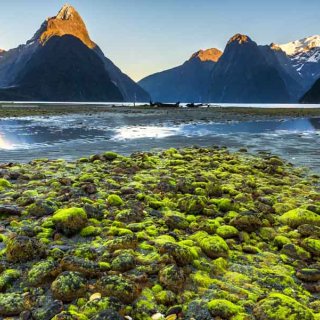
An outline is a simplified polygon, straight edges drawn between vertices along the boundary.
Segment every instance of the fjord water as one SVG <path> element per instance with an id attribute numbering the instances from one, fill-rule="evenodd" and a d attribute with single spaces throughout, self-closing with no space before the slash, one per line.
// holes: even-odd
<path id="1" fill-rule="evenodd" d="M 165 117 L 142 113 L 134 116 L 130 114 L 111 112 L 88 115 L 76 115 L 41 117 L 8 118 L 0 120 L 0 162 L 26 162 L 36 158 L 61 158 L 70 160 L 106 151 L 111 150 L 127 155 L 137 151 L 153 151 L 173 147 L 196 146 L 226 146 L 234 150 L 244 147 L 255 153 L 263 151 L 270 152 L 278 155 L 297 165 L 307 166 L 316 171 L 320 172 L 320 161 L 317 147 L 320 142 L 320 118 L 280 118 L 270 120 L 226 121 L 212 122 L 205 119 L 193 121 L 183 121 L 171 118 L 169 114 Z"/>

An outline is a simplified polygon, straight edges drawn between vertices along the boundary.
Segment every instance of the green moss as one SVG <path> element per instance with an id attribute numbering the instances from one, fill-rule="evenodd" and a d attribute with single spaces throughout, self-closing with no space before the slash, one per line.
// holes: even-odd
<path id="1" fill-rule="evenodd" d="M 5 294 L 0 294 L 0 316 L 18 316 L 21 312 L 25 310 L 25 300 L 23 295 L 22 294 L 14 293 L 9 293 Z"/>
<path id="2" fill-rule="evenodd" d="M 309 224 L 313 225 L 320 226 L 320 215 L 308 210 L 300 208 L 298 208 L 287 212 L 280 217 L 279 220 L 282 223 L 288 225 L 293 228 L 296 228 L 304 224 Z"/>
<path id="3" fill-rule="evenodd" d="M 242 308 L 227 300 L 221 299 L 214 299 L 216 300 L 211 300 L 208 304 L 208 308 L 212 316 L 216 317 L 229 318 L 239 313 L 244 311 Z"/>
<path id="4" fill-rule="evenodd" d="M 268 297 L 260 301 L 255 308 L 254 311 L 255 316 L 259 319 L 272 320 L 288 320 L 286 319 L 295 320 L 314 320 L 314 316 L 311 310 L 301 304 L 294 299 L 280 293 L 271 293 Z"/>
<path id="5" fill-rule="evenodd" d="M 274 238 L 274 242 L 275 246 L 279 248 L 280 249 L 284 246 L 288 244 L 291 244 L 291 240 L 288 238 L 284 236 L 279 235 Z"/>
<path id="6" fill-rule="evenodd" d="M 57 270 L 57 266 L 55 262 L 49 260 L 47 261 L 42 261 L 33 265 L 31 269 L 29 270 L 27 278 L 28 278 L 28 283 L 33 286 L 41 285 L 44 281 L 48 280 L 56 274 Z"/>
<path id="7" fill-rule="evenodd" d="M 81 208 L 80 208 L 72 207 L 74 208 L 61 209 L 59 210 L 53 215 L 52 220 L 58 230 L 69 236 L 74 234 L 78 232 L 85 227 L 85 226 L 87 222 L 87 215 L 85 211 Z"/>
<path id="8" fill-rule="evenodd" d="M 314 255 L 318 257 L 320 257 L 320 240 L 316 239 L 308 238 L 304 240 L 302 244 L 305 249 Z"/>
<path id="9" fill-rule="evenodd" d="M 228 256 L 229 248 L 227 244 L 221 237 L 216 235 L 212 236 L 209 236 L 206 232 L 200 231 L 191 236 L 190 238 L 198 243 L 198 244 L 207 256 L 211 258 L 226 257 Z"/>
<path id="10" fill-rule="evenodd" d="M 11 183 L 7 180 L 2 178 L 0 178 L 0 188 L 7 189 L 12 187 Z"/>
<path id="11" fill-rule="evenodd" d="M 225 239 L 233 238 L 238 236 L 239 232 L 235 227 L 226 225 L 224 226 L 222 226 L 217 229 L 216 232 L 219 236 Z"/>
<path id="12" fill-rule="evenodd" d="M 225 212 L 233 210 L 233 205 L 231 200 L 227 198 L 223 198 L 219 199 L 216 199 L 209 201 L 217 205 L 218 209 L 222 211 L 223 212 Z"/>
<path id="13" fill-rule="evenodd" d="M 0 292 L 2 292 L 8 287 L 17 279 L 21 276 L 21 272 L 19 270 L 11 269 L 6 269 L 0 276 Z"/>
<path id="14" fill-rule="evenodd" d="M 103 155 L 104 158 L 109 161 L 115 160 L 118 156 L 118 154 L 114 152 L 108 151 L 109 152 L 105 152 Z"/>
<path id="15" fill-rule="evenodd" d="M 101 228 L 92 226 L 88 226 L 84 228 L 83 228 L 80 233 L 81 236 L 84 237 L 90 237 L 99 235 L 101 232 Z"/>
<path id="16" fill-rule="evenodd" d="M 124 203 L 120 196 L 119 196 L 115 194 L 111 194 L 113 195 L 109 195 L 107 200 L 110 205 L 113 206 L 122 206 Z"/>

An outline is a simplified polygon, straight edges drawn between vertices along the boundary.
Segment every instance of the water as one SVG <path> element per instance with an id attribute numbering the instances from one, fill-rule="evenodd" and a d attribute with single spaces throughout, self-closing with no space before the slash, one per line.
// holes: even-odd
<path id="1" fill-rule="evenodd" d="M 136 151 L 157 150 L 172 147 L 179 147 L 196 145 L 203 146 L 221 145 L 234 149 L 245 147 L 252 152 L 267 151 L 281 156 L 295 164 L 309 167 L 315 171 L 320 172 L 320 160 L 318 148 L 320 141 L 320 118 L 310 118 L 286 119 L 251 121 L 223 121 L 219 122 L 201 121 L 188 121 L 184 122 L 176 119 L 170 119 L 170 114 L 165 118 L 142 114 L 134 117 L 126 114 L 110 114 L 60 116 L 48 117 L 30 117 L 14 119 L 0 119 L 0 162 L 14 162 L 19 161 L 26 162 L 36 158 L 62 158 L 70 160 L 110 150 L 125 154 L 129 154 Z"/>

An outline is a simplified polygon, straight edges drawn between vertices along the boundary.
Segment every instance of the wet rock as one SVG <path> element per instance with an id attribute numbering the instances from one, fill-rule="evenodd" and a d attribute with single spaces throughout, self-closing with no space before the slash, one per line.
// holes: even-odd
<path id="1" fill-rule="evenodd" d="M 54 223 L 58 231 L 60 231 L 67 236 L 71 236 L 77 233 L 86 226 L 87 222 L 87 216 L 85 212 L 82 208 L 70 208 L 66 209 L 61 209 L 59 210 L 53 215 L 52 220 Z"/>
<path id="2" fill-rule="evenodd" d="M 21 312 L 25 310 L 26 304 L 26 295 L 21 294 L 17 293 L 9 293 L 5 294 L 0 294 L 0 316 L 18 316 Z"/>
<path id="3" fill-rule="evenodd" d="M 212 300 L 208 303 L 208 307 L 209 311 L 213 317 L 220 317 L 224 319 L 228 319 L 233 316 L 239 314 L 242 310 L 242 308 L 227 300 L 219 299 L 214 299 L 216 300 Z"/>
<path id="4" fill-rule="evenodd" d="M 128 253 L 122 253 L 114 259 L 111 264 L 111 269 L 116 271 L 125 272 L 134 268 L 135 266 L 135 258 L 132 254 Z"/>
<path id="5" fill-rule="evenodd" d="M 58 264 L 56 262 L 48 260 L 45 260 L 33 265 L 31 269 L 29 270 L 27 278 L 28 278 L 28 283 L 33 286 L 37 286 L 42 284 L 51 278 L 56 276 L 59 272 L 58 268 Z"/>
<path id="6" fill-rule="evenodd" d="M 270 320 L 296 319 L 303 320 L 315 320 L 314 316 L 311 310 L 294 299 L 282 294 L 278 293 L 271 293 L 268 297 L 258 302 L 254 309 L 254 314 L 257 319 Z"/>
<path id="7" fill-rule="evenodd" d="M 189 223 L 183 215 L 179 213 L 175 213 L 174 212 L 166 214 L 165 219 L 164 219 L 167 226 L 171 229 L 182 229 L 184 230 L 188 228 L 189 224 Z"/>
<path id="8" fill-rule="evenodd" d="M 305 250 L 301 247 L 293 244 L 288 244 L 284 245 L 281 251 L 281 253 L 285 254 L 290 257 L 294 259 L 301 260 L 307 260 L 311 257 L 310 253 Z"/>
<path id="9" fill-rule="evenodd" d="M 163 244 L 160 248 L 160 252 L 163 253 L 161 254 L 166 253 L 173 257 L 177 264 L 177 265 L 182 266 L 190 264 L 193 260 L 193 256 L 189 248 L 188 247 L 173 243 L 167 243 Z"/>
<path id="10" fill-rule="evenodd" d="M 88 260 L 71 256 L 66 256 L 61 260 L 60 264 L 60 268 L 65 271 L 72 271 L 80 273 L 84 275 L 85 276 L 93 277 L 101 275 L 102 273 L 106 271 L 106 270 L 101 267 L 98 263 Z"/>
<path id="11" fill-rule="evenodd" d="M 63 308 L 63 304 L 62 301 L 57 300 L 51 301 L 53 300 L 50 300 L 43 306 L 32 311 L 32 318 L 35 320 L 44 320 L 51 319 L 56 315 L 62 312 Z"/>
<path id="12" fill-rule="evenodd" d="M 164 285 L 165 287 L 174 292 L 179 292 L 182 288 L 184 284 L 185 280 L 185 275 L 183 271 L 183 269 L 179 268 L 175 265 L 170 265 L 160 270 L 159 275 L 159 277 L 160 283 Z"/>
<path id="13" fill-rule="evenodd" d="M 190 302 L 185 313 L 185 320 L 191 320 L 195 319 L 200 320 L 212 320 L 212 318 L 211 313 L 210 313 L 206 303 L 200 300 L 195 300 L 191 302 Z"/>
<path id="14" fill-rule="evenodd" d="M 253 232 L 260 228 L 262 226 L 262 222 L 260 218 L 255 214 L 253 213 L 248 213 L 246 214 L 242 214 L 236 217 L 230 221 L 230 224 L 239 230 L 249 232 Z"/>
<path id="15" fill-rule="evenodd" d="M 111 309 L 109 309 L 98 313 L 98 314 L 92 317 L 91 320 L 125 320 L 125 318 L 123 317 L 117 312 Z"/>
<path id="16" fill-rule="evenodd" d="M 206 232 L 200 231 L 189 237 L 193 240 L 196 241 L 205 254 L 212 259 L 222 257 L 227 257 L 229 252 L 229 248 L 226 242 L 221 237 L 216 235 L 212 236 L 209 236 Z"/>
<path id="17" fill-rule="evenodd" d="M 55 298 L 64 302 L 70 302 L 77 298 L 82 297 L 85 293 L 87 288 L 86 283 L 83 277 L 79 273 L 73 272 L 64 272 L 58 276 L 56 280 L 52 283 L 51 288 L 52 293 Z"/>
<path id="18" fill-rule="evenodd" d="M 136 284 L 131 281 L 121 276 L 115 276 L 109 275 L 111 276 L 105 276 L 99 279 L 97 283 L 97 291 L 101 292 L 103 296 L 104 295 L 110 297 L 114 297 L 125 303 L 130 303 L 135 300 L 139 293 Z"/>
<path id="19" fill-rule="evenodd" d="M 35 259 L 39 259 L 45 255 L 45 249 L 44 245 L 35 238 L 31 238 L 24 236 L 16 236 L 8 240 L 6 252 L 6 257 L 9 262 L 15 262 L 13 263 L 30 261 Z"/>
<path id="20" fill-rule="evenodd" d="M 22 215 L 21 214 L 21 209 L 19 207 L 10 205 L 0 205 L 0 215 L 18 216 Z"/>
<path id="21" fill-rule="evenodd" d="M 300 226 L 305 224 L 309 224 L 317 226 L 320 226 L 320 215 L 311 211 L 301 208 L 296 208 L 298 209 L 291 210 L 282 215 L 279 219 L 280 222 L 293 228 L 296 228 Z"/>
<path id="22" fill-rule="evenodd" d="M 85 213 L 86 211 L 87 216 L 89 219 L 92 218 L 99 220 L 103 218 L 104 216 L 104 215 L 103 211 L 90 204 L 85 204 L 84 207 Z"/>
<path id="23" fill-rule="evenodd" d="M 113 251 L 117 250 L 130 249 L 135 249 L 137 245 L 138 241 L 136 235 L 132 234 L 128 234 L 128 235 L 118 237 L 114 239 L 107 242 L 107 246 L 108 250 Z"/>
<path id="24" fill-rule="evenodd" d="M 310 282 L 315 282 L 320 281 L 320 269 L 302 269 L 298 271 L 296 275 L 300 280 Z"/>
<path id="25" fill-rule="evenodd" d="M 228 239 L 236 237 L 239 235 L 239 232 L 235 227 L 226 225 L 219 227 L 216 231 L 217 235 L 218 235 L 224 239 Z"/>
<path id="26" fill-rule="evenodd" d="M 47 201 L 39 200 L 34 203 L 30 205 L 27 209 L 28 213 L 29 214 L 36 217 L 41 217 L 51 215 L 58 209 L 56 205 L 51 201 Z"/>
<path id="27" fill-rule="evenodd" d="M 307 237 L 311 236 L 320 237 L 320 227 L 318 226 L 313 225 L 309 224 L 303 224 L 298 227 L 298 232 L 303 236 Z"/>
<path id="28" fill-rule="evenodd" d="M 317 257 L 320 257 L 320 240 L 311 238 L 306 238 L 302 243 L 302 245 L 304 248 L 305 249 L 313 255 Z"/>

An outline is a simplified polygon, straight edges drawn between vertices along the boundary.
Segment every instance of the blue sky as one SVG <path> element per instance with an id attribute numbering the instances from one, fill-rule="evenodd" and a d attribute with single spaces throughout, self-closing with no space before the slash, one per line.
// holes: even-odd
<path id="1" fill-rule="evenodd" d="M 149 74 L 181 64 L 194 52 L 201 48 L 216 47 L 223 50 L 228 39 L 236 33 L 244 33 L 260 44 L 283 43 L 320 33 L 320 0 L 314 0 L 197 0 L 71 0 L 67 1 L 76 8 L 84 19 L 92 39 L 101 47 L 105 54 L 134 79 L 138 80 Z M 39 0 L 2 0 L 1 4 L 0 19 L 0 48 L 9 49 L 26 42 L 40 26 L 46 17 L 55 15 L 60 8 L 66 1 L 54 0 L 47 1 Z"/>

